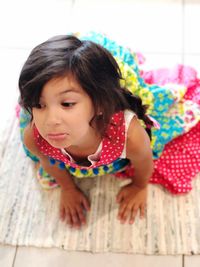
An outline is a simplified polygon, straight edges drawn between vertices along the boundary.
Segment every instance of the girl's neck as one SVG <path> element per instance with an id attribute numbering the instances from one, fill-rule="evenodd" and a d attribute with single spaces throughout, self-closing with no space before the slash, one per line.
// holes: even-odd
<path id="1" fill-rule="evenodd" d="M 88 157 L 90 155 L 95 153 L 99 146 L 102 140 L 102 137 L 98 134 L 94 134 L 89 137 L 88 140 L 85 140 L 84 144 L 75 146 L 71 146 L 65 149 L 65 151 L 69 153 L 73 158 L 77 158 L 79 159 Z"/>

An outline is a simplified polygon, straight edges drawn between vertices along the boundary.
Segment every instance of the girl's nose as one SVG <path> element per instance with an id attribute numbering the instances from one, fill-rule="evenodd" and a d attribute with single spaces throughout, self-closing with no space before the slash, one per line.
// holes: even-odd
<path id="1" fill-rule="evenodd" d="M 61 123 L 61 119 L 58 111 L 54 109 L 49 109 L 47 112 L 45 120 L 46 125 L 50 126 L 59 125 Z"/>

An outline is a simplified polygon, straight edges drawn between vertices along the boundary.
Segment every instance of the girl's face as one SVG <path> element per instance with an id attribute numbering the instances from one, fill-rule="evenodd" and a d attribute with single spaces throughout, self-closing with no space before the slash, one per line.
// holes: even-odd
<path id="1" fill-rule="evenodd" d="M 39 106 L 32 109 L 33 116 L 33 120 L 41 136 L 51 145 L 57 148 L 80 147 L 84 148 L 89 143 L 91 135 L 94 138 L 94 129 L 88 124 L 94 115 L 93 103 L 88 95 L 81 87 L 71 75 L 53 79 L 47 82 L 43 88 L 40 99 Z"/>

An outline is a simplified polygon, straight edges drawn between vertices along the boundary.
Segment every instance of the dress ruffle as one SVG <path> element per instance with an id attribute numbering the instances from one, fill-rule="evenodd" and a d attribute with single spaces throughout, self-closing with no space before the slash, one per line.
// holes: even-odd
<path id="1" fill-rule="evenodd" d="M 178 65 L 171 69 L 164 68 L 147 72 L 141 71 L 141 75 L 147 84 L 151 84 L 155 83 L 160 86 L 166 86 L 177 89 L 177 97 L 176 104 L 169 115 L 173 116 L 174 114 L 180 116 L 184 124 L 184 128 L 186 133 L 174 139 L 166 145 L 162 154 L 158 160 L 155 160 L 155 168 L 151 181 L 153 183 L 161 184 L 173 193 L 184 193 L 190 191 L 192 188 L 192 180 L 198 172 L 200 172 L 200 98 L 200 82 L 196 70 L 188 66 Z"/>
<path id="2" fill-rule="evenodd" d="M 192 188 L 192 180 L 200 171 L 200 122 L 189 131 L 189 132 L 178 137 L 167 144 L 160 158 L 154 161 L 154 172 L 152 177 L 150 181 L 153 183 L 160 184 L 162 185 L 172 193 L 176 194 L 189 192 Z"/>

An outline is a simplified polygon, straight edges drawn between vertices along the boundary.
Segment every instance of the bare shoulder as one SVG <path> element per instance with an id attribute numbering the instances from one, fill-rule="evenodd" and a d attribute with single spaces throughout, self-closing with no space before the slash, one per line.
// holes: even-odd
<path id="1" fill-rule="evenodd" d="M 139 121 L 136 116 L 134 116 L 131 121 L 128 129 L 127 136 L 127 143 L 126 154 L 128 158 L 132 158 L 136 156 L 139 157 L 143 157 L 146 155 L 152 154 L 151 150 L 150 141 L 149 137 L 146 131 L 141 125 Z"/>
<path id="2" fill-rule="evenodd" d="M 23 141 L 25 146 L 31 151 L 34 155 L 39 156 L 40 156 L 41 153 L 40 152 L 35 142 L 34 137 L 33 131 L 33 127 L 32 123 L 31 123 L 27 125 L 24 131 Z"/>

